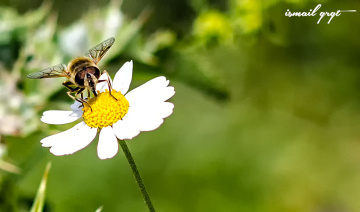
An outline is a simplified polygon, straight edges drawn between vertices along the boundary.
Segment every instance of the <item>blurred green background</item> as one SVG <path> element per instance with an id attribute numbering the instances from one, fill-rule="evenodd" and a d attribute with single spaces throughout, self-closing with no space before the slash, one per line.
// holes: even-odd
<path id="1" fill-rule="evenodd" d="M 127 142 L 157 211 L 243 211 L 276 212 L 280 211 L 341 212 L 360 211 L 360 33 L 359 2 L 352 0 L 345 1 L 307 0 L 193 0 L 85 1 L 50 1 L 0 0 L 0 212 L 28 211 L 34 199 L 47 162 L 52 162 L 47 188 L 45 212 L 95 211 L 101 205 L 104 211 L 143 211 L 147 210 L 122 151 L 113 159 L 102 161 L 96 155 L 97 139 L 88 147 L 70 156 L 55 157 L 39 143 L 42 138 L 70 128 L 73 124 L 54 126 L 39 122 L 42 112 L 51 109 L 68 110 L 72 102 L 61 83 L 65 79 L 29 80 L 25 75 L 60 63 L 67 63 L 72 57 L 84 55 L 89 48 L 112 36 L 116 38 L 116 42 L 100 63 L 100 67 L 108 71 L 112 77 L 125 61 L 134 60 L 132 89 L 154 77 L 165 75 L 177 92 L 171 100 L 175 105 L 174 112 L 157 131 L 143 133 Z M 307 12 L 319 3 L 323 4 L 318 12 L 357 9 L 357 13 L 344 13 L 327 24 L 328 16 L 317 25 L 318 17 L 285 17 L 286 10 Z"/>

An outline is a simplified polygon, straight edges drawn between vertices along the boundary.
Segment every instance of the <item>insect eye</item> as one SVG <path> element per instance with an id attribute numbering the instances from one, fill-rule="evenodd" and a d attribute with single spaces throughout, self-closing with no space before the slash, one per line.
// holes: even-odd
<path id="1" fill-rule="evenodd" d="M 100 76 L 100 72 L 98 68 L 93 66 L 92 67 L 88 67 L 87 70 L 87 72 L 93 74 L 98 80 Z"/>
<path id="2" fill-rule="evenodd" d="M 87 71 L 83 70 L 79 72 L 78 72 L 75 77 L 75 81 L 78 85 L 83 86 L 84 84 L 84 80 L 86 72 Z"/>

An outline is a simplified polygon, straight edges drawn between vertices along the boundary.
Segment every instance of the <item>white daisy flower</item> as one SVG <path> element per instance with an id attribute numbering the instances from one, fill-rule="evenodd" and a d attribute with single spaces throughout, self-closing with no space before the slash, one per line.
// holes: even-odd
<path id="1" fill-rule="evenodd" d="M 174 107 L 173 103 L 165 102 L 175 94 L 174 88 L 169 86 L 169 80 L 162 76 L 153 79 L 127 93 L 132 79 L 132 73 L 133 63 L 131 61 L 125 63 L 116 74 L 114 78 L 114 82 L 109 81 L 112 85 L 111 96 L 108 90 L 108 86 L 106 82 L 97 84 L 98 96 L 90 99 L 83 107 L 81 103 L 76 101 L 71 107 L 72 111 L 68 111 L 52 110 L 44 112 L 41 121 L 50 124 L 66 124 L 77 120 L 83 117 L 83 121 L 77 124 L 69 130 L 47 137 L 41 140 L 42 146 L 47 147 L 51 147 L 50 152 L 58 156 L 72 154 L 84 148 L 91 143 L 97 134 L 99 128 L 99 141 L 97 147 L 97 154 L 100 159 L 108 159 L 114 157 L 117 153 L 119 148 L 117 139 L 121 140 L 134 138 L 142 131 L 151 131 L 156 129 L 163 123 L 163 119 L 171 115 Z M 106 74 L 102 74 L 99 80 L 107 79 Z"/>

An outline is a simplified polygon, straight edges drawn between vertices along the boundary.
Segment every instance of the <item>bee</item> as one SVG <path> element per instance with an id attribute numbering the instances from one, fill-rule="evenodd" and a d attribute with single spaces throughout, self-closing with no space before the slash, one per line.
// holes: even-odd
<path id="1" fill-rule="evenodd" d="M 82 103 L 87 103 L 83 96 L 83 91 L 87 89 L 88 95 L 90 98 L 90 91 L 97 97 L 96 87 L 97 83 L 103 82 L 107 81 L 109 87 L 109 91 L 111 91 L 110 86 L 110 82 L 109 75 L 104 69 L 103 73 L 106 73 L 108 77 L 108 80 L 99 80 L 99 78 L 102 74 L 97 64 L 111 47 L 115 41 L 115 38 L 111 37 L 94 47 L 89 50 L 89 57 L 84 56 L 75 58 L 70 61 L 67 66 L 64 64 L 59 64 L 37 72 L 27 75 L 27 78 L 33 79 L 50 78 L 65 77 L 69 80 L 63 82 L 62 85 L 63 85 L 70 90 L 67 93 L 71 98 Z M 76 93 L 73 96 L 72 93 Z"/>

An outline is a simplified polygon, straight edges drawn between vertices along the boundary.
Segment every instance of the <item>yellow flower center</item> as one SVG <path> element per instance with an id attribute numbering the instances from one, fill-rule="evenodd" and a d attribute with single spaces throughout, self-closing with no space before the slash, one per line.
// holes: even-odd
<path id="1" fill-rule="evenodd" d="M 89 126 L 93 128 L 103 128 L 112 125 L 122 118 L 127 114 L 129 107 L 129 103 L 126 98 L 122 95 L 120 91 L 112 90 L 111 93 L 107 90 L 104 92 L 100 93 L 99 91 L 96 97 L 91 98 L 88 102 L 83 104 L 84 106 L 82 110 L 84 111 L 83 114 L 84 122 Z"/>

